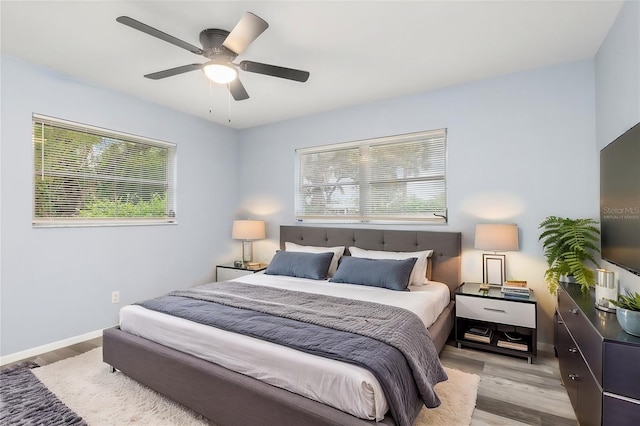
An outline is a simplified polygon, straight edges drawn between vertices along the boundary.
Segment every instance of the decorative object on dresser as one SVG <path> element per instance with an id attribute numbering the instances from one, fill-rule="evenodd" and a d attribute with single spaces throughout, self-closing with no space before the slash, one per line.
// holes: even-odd
<path id="1" fill-rule="evenodd" d="M 555 319 L 555 347 L 559 360 L 560 374 L 580 425 L 640 425 L 640 377 L 640 337 L 633 336 L 624 332 L 613 314 L 596 309 L 594 289 L 584 293 L 579 284 L 560 282 L 557 293 L 558 304 Z"/>
<path id="2" fill-rule="evenodd" d="M 243 240 L 242 253 L 242 261 L 246 263 L 249 262 L 253 262 L 253 252 L 252 241 L 266 238 L 265 237 L 265 222 L 263 221 L 247 219 L 249 220 L 237 220 L 233 221 L 232 234 L 233 239 Z"/>
<path id="3" fill-rule="evenodd" d="M 627 292 L 627 295 L 620 295 L 617 300 L 609 300 L 616 308 L 616 316 L 619 323 L 624 331 L 632 335 L 640 337 L 640 293 L 635 293 Z"/>
<path id="4" fill-rule="evenodd" d="M 548 268 L 545 272 L 545 279 L 550 293 L 555 295 L 559 281 L 569 281 L 574 280 L 579 283 L 585 292 L 591 286 L 595 284 L 595 274 L 593 269 L 584 263 L 588 262 L 598 267 L 594 254 L 600 253 L 599 244 L 600 230 L 595 226 L 598 222 L 592 219 L 584 218 L 574 219 L 549 216 L 538 227 L 543 230 L 538 239 L 543 243 L 544 254 L 547 260 Z"/>
<path id="5" fill-rule="evenodd" d="M 480 283 L 464 283 L 457 291 L 455 297 L 456 305 L 455 336 L 458 347 L 466 346 L 515 356 L 526 357 L 530 364 L 537 353 L 537 304 L 533 293 L 526 297 L 521 296 L 510 298 L 497 287 L 492 287 L 487 291 L 480 290 Z"/>
<path id="6" fill-rule="evenodd" d="M 226 281 L 263 271 L 267 268 L 267 264 L 257 264 L 256 266 L 252 266 L 241 262 L 240 266 L 237 266 L 235 261 L 230 263 L 227 263 L 216 265 L 216 281 Z"/>
<path id="7" fill-rule="evenodd" d="M 495 254 L 483 254 L 483 282 L 502 286 L 506 278 L 506 263 L 504 254 L 497 254 L 498 251 L 515 251 L 519 250 L 517 225 L 513 224 L 476 224 L 474 249 L 493 251 Z"/>
<path id="8" fill-rule="evenodd" d="M 598 309 L 609 312 L 616 312 L 615 306 L 609 300 L 618 300 L 618 284 L 615 278 L 615 274 L 613 271 L 609 271 L 602 269 L 597 269 L 597 280 L 595 288 L 596 306 Z"/>

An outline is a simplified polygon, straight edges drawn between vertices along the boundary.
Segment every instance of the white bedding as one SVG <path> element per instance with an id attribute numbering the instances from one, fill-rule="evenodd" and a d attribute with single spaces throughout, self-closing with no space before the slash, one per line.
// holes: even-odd
<path id="1" fill-rule="evenodd" d="M 122 330 L 215 363 L 224 367 L 334 407 L 358 417 L 371 420 L 382 420 L 388 408 L 382 389 L 376 378 L 367 370 L 360 367 L 302 352 L 272 343 L 222 330 L 146 309 L 136 305 L 122 307 L 120 314 L 120 326 Z M 410 287 L 410 293 L 364 286 L 260 274 L 254 274 L 235 279 L 247 283 L 362 300 L 402 307 L 413 312 L 420 317 L 427 327 L 433 323 L 450 301 L 449 288 L 444 284 L 430 281 L 428 285 Z"/>

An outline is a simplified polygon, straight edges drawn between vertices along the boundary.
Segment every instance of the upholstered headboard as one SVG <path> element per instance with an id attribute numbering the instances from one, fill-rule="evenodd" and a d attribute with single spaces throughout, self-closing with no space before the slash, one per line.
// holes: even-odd
<path id="1" fill-rule="evenodd" d="M 432 257 L 431 279 L 445 283 L 450 287 L 452 294 L 461 283 L 461 232 L 442 232 L 422 231 L 344 228 L 313 227 L 307 226 L 284 226 L 280 226 L 280 246 L 283 250 L 286 242 L 292 242 L 297 244 L 323 247 L 346 246 L 345 254 L 349 255 L 348 248 L 352 246 L 370 250 L 395 251 L 411 251 L 434 250 Z"/>

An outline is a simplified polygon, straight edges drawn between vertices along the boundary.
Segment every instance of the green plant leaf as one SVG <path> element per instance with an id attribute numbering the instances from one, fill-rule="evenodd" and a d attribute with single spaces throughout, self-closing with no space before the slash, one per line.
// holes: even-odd
<path id="1" fill-rule="evenodd" d="M 545 279 L 552 294 L 557 290 L 557 282 L 561 275 L 573 275 L 581 285 L 583 290 L 588 290 L 589 286 L 595 284 L 595 274 L 593 269 L 586 264 L 598 266 L 594 253 L 599 253 L 599 240 L 600 230 L 595 226 L 599 223 L 589 218 L 578 219 L 564 218 L 549 215 L 539 226 L 542 231 L 539 238 L 543 246 L 543 252 L 547 260 L 549 268 L 545 273 Z"/>
<path id="2" fill-rule="evenodd" d="M 633 311 L 640 311 L 640 294 L 636 292 L 633 293 L 628 290 L 626 295 L 619 295 L 618 300 L 614 300 L 610 299 L 609 300 L 612 304 L 619 307 L 623 309 L 627 309 Z"/>

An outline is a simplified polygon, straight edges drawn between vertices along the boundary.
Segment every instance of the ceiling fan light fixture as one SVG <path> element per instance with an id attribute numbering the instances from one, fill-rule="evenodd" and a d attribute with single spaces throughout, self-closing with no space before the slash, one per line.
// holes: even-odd
<path id="1" fill-rule="evenodd" d="M 209 80 L 218 84 L 227 85 L 229 92 L 235 101 L 240 101 L 248 99 L 249 95 L 238 77 L 239 70 L 300 82 L 306 82 L 310 76 L 309 72 L 285 67 L 244 60 L 237 64 L 233 62 L 245 49 L 269 27 L 268 23 L 256 15 L 246 11 L 231 32 L 216 28 L 209 28 L 200 32 L 200 41 L 202 48 L 193 45 L 127 16 L 119 16 L 116 21 L 133 29 L 142 32 L 195 54 L 206 57 L 209 62 L 188 64 L 144 75 L 147 79 L 158 80 L 197 70 L 202 70 Z"/>
<path id="2" fill-rule="evenodd" d="M 206 76 L 211 80 L 216 83 L 223 84 L 227 84 L 236 79 L 237 75 L 237 70 L 233 66 L 222 63 L 212 61 L 203 66 L 203 71 Z"/>

